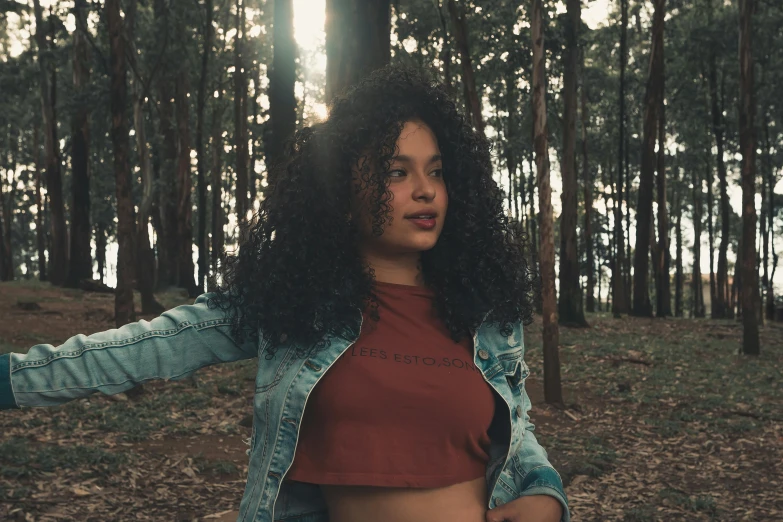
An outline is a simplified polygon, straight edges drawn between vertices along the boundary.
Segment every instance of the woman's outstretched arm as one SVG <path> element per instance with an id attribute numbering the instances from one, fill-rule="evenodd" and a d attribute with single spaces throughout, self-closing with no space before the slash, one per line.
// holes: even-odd
<path id="1" fill-rule="evenodd" d="M 167 311 L 150 321 L 143 320 L 87 336 L 81 334 L 73 336 L 57 347 L 47 344 L 34 345 L 26 354 L 12 353 L 0 355 L 0 409 L 57 405 L 98 392 L 113 395 L 130 389 L 144 382 L 157 379 L 176 380 L 186 377 L 201 367 L 256 357 L 258 352 L 257 341 L 248 336 L 244 343 L 238 344 L 231 335 L 230 320 L 221 308 L 208 308 L 207 299 L 215 294 L 206 293 L 198 297 L 192 305 L 182 305 Z"/>

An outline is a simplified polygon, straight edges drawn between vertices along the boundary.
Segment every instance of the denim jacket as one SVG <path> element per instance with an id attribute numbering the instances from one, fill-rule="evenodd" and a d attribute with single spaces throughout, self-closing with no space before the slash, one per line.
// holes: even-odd
<path id="1" fill-rule="evenodd" d="M 88 336 L 75 335 L 57 347 L 46 344 L 35 345 L 25 354 L 9 353 L 0 356 L 0 409 L 58 405 L 99 391 L 107 395 L 117 394 L 154 379 L 179 380 L 208 365 L 258 357 L 254 399 L 253 427 L 250 441 L 248 479 L 240 505 L 238 522 L 329 522 L 326 506 L 318 485 L 283 481 L 293 461 L 303 412 L 309 395 L 324 373 L 358 338 L 362 322 L 360 310 L 356 310 L 356 328 L 346 337 L 332 337 L 330 346 L 305 359 L 294 357 L 292 342 L 283 345 L 269 361 L 262 354 L 269 341 L 261 334 L 256 340 L 237 344 L 230 333 L 230 323 L 223 310 L 206 306 L 210 293 L 198 297 L 194 304 L 178 306 L 149 321 L 143 320 Z M 515 323 L 511 336 L 503 336 L 495 326 L 482 321 L 474 336 L 474 362 L 488 383 L 503 400 L 505 407 L 497 408 L 493 425 L 502 426 L 499 436 L 492 437 L 486 474 L 489 510 L 525 495 L 548 495 L 557 499 L 563 508 L 562 522 L 570 521 L 567 500 L 560 477 L 548 460 L 547 453 L 537 441 L 528 414 L 531 404 L 524 385 L 530 371 L 524 360 L 522 322 Z"/>

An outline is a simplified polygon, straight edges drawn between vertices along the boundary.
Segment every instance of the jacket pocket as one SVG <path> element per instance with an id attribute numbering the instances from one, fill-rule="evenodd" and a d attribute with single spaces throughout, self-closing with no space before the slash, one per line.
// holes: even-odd
<path id="1" fill-rule="evenodd" d="M 530 373 L 529 367 L 527 365 L 524 360 L 523 353 L 520 351 L 517 356 L 503 363 L 504 371 L 508 383 L 512 390 L 517 389 L 523 389 L 526 380 Z"/>
<path id="2" fill-rule="evenodd" d="M 267 359 L 263 353 L 269 341 L 265 339 L 262 344 L 259 350 L 258 365 L 255 387 L 255 393 L 261 393 L 269 390 L 275 387 L 283 378 L 286 370 L 290 364 L 295 350 L 295 345 L 285 343 L 277 347 L 274 357 Z"/>

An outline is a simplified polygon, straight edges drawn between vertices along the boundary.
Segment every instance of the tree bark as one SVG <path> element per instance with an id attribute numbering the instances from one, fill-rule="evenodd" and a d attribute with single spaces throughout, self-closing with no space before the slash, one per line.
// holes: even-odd
<path id="1" fill-rule="evenodd" d="M 649 250 L 652 214 L 653 178 L 655 152 L 656 128 L 660 103 L 663 59 L 663 37 L 666 0 L 654 0 L 655 9 L 653 18 L 652 39 L 649 73 L 645 95 L 645 111 L 643 131 L 643 142 L 639 191 L 637 209 L 636 246 L 634 253 L 633 298 L 631 314 L 637 316 L 652 316 L 652 309 L 649 296 L 648 284 Z"/>
<path id="2" fill-rule="evenodd" d="M 77 24 L 73 34 L 73 74 L 74 92 L 77 98 L 71 121 L 72 143 L 71 161 L 72 165 L 72 175 L 71 188 L 72 192 L 70 242 L 70 258 L 65 286 L 72 288 L 78 288 L 81 279 L 92 279 L 90 208 L 90 167 L 89 163 L 90 127 L 90 113 L 89 104 L 84 97 L 85 89 L 90 80 L 90 55 L 84 28 L 86 28 L 87 6 L 86 0 L 76 0 L 73 12 Z"/>
<path id="3" fill-rule="evenodd" d="M 158 156 L 160 163 L 159 178 L 155 180 L 158 188 L 158 216 L 152 221 L 159 224 L 157 235 L 158 271 L 156 290 L 161 291 L 179 282 L 178 265 L 180 242 L 178 236 L 176 180 L 178 138 L 174 121 L 174 96 L 170 70 L 175 66 L 168 57 L 164 57 L 161 65 L 162 69 L 156 80 L 158 89 L 158 103 L 159 129 L 162 144 Z M 161 40 L 159 46 L 163 46 L 165 36 L 171 30 L 169 6 L 166 0 L 154 0 L 154 9 L 156 30 Z"/>
<path id="4" fill-rule="evenodd" d="M 389 0 L 326 0 L 325 45 L 327 58 L 326 69 L 326 102 L 330 103 L 333 97 L 372 71 L 389 63 L 390 58 L 391 5 Z"/>
<path id="5" fill-rule="evenodd" d="M 508 117 L 505 120 L 506 127 L 505 138 L 503 141 L 503 151 L 509 176 L 509 211 L 519 219 L 519 213 L 516 208 L 517 197 L 516 176 L 517 164 L 514 152 L 514 142 L 516 134 L 516 122 L 514 116 L 515 110 L 516 93 L 515 84 L 516 78 L 512 71 L 505 79 L 505 102 L 508 113 Z"/>
<path id="6" fill-rule="evenodd" d="M 205 0 L 205 13 L 206 21 L 204 27 L 204 45 L 201 58 L 201 70 L 198 91 L 196 137 L 197 172 L 198 193 L 197 197 L 198 205 L 198 229 L 197 234 L 198 256 L 198 287 L 200 291 L 204 289 L 205 280 L 209 273 L 208 258 L 209 257 L 206 232 L 207 213 L 207 188 L 208 182 L 205 174 L 207 167 L 203 141 L 204 121 L 207 93 L 208 71 L 209 57 L 211 53 L 213 31 L 212 27 L 213 11 L 213 0 Z"/>
<path id="7" fill-rule="evenodd" d="M 671 295 L 669 271 L 671 262 L 669 248 L 669 223 L 666 196 L 667 192 L 666 185 L 665 152 L 666 141 L 665 94 L 665 81 L 664 58 L 660 57 L 661 73 L 659 100 L 658 131 L 657 180 L 658 220 L 658 243 L 657 252 L 658 274 L 656 294 L 656 316 L 661 317 L 667 317 L 672 315 L 671 304 Z"/>
<path id="8" fill-rule="evenodd" d="M 51 283 L 58 286 L 63 285 L 66 279 L 68 259 L 67 242 L 67 233 L 63 197 L 61 166 L 59 147 L 56 132 L 56 121 L 53 96 L 54 86 L 49 76 L 52 72 L 52 66 L 47 56 L 46 31 L 44 27 L 42 8 L 39 0 L 34 0 L 34 8 L 36 23 L 35 39 L 37 43 L 41 86 L 41 97 L 44 128 L 44 138 L 46 173 L 47 181 L 46 186 L 50 204 L 50 216 L 52 247 L 50 251 L 50 268 L 48 276 Z"/>
<path id="9" fill-rule="evenodd" d="M 700 263 L 702 223 L 701 179 L 698 173 L 698 169 L 694 168 L 692 171 L 692 178 L 693 210 L 692 219 L 694 227 L 694 237 L 693 256 L 692 279 L 691 287 L 693 300 L 692 305 L 692 316 L 699 318 L 704 317 L 705 313 L 703 302 L 703 290 L 701 280 Z"/>
<path id="10" fill-rule="evenodd" d="M 628 0 L 620 0 L 621 4 L 620 72 L 619 113 L 618 165 L 617 170 L 616 196 L 614 208 L 614 233 L 615 253 L 612 269 L 612 310 L 615 317 L 628 312 L 626 281 L 623 271 L 626 263 L 624 258 L 625 250 L 625 243 L 622 219 L 623 184 L 622 180 L 624 163 L 625 127 L 626 120 L 625 111 L 625 72 L 627 55 Z"/>
<path id="11" fill-rule="evenodd" d="M 134 263 L 133 232 L 135 221 L 134 209 L 131 193 L 131 178 L 128 154 L 129 148 L 129 133 L 125 113 L 127 93 L 126 80 L 126 44 L 122 29 L 123 23 L 120 11 L 119 0 L 106 0 L 105 5 L 110 44 L 111 66 L 111 75 L 110 100 L 112 121 L 111 136 L 113 146 L 116 183 L 117 213 L 118 221 L 117 230 L 118 248 L 117 271 L 117 285 L 115 293 L 115 323 L 117 328 L 135 320 L 135 314 L 133 297 Z"/>
<path id="12" fill-rule="evenodd" d="M 247 76 L 245 71 L 244 48 L 245 18 L 245 0 L 236 0 L 236 30 L 234 54 L 234 127 L 235 153 L 236 163 L 235 168 L 236 178 L 236 191 L 235 198 L 236 204 L 237 222 L 244 222 L 249 208 L 248 201 L 248 162 L 247 105 Z"/>
<path id="13" fill-rule="evenodd" d="M 740 147 L 742 155 L 741 169 L 743 210 L 742 219 L 742 277 L 743 353 L 747 355 L 759 355 L 760 351 L 757 313 L 759 309 L 758 273 L 756 267 L 756 243 L 755 170 L 756 142 L 754 121 L 755 117 L 755 103 L 752 46 L 752 17 L 754 10 L 754 0 L 740 0 L 740 45 L 739 49 L 740 75 Z"/>
<path id="14" fill-rule="evenodd" d="M 534 142 L 536 157 L 537 178 L 539 190 L 540 226 L 540 270 L 542 286 L 544 379 L 545 401 L 549 404 L 563 404 L 559 356 L 559 331 L 557 315 L 557 299 L 555 285 L 554 256 L 554 232 L 548 152 L 548 138 L 546 104 L 546 73 L 544 43 L 544 32 L 542 16 L 543 0 L 532 0 L 532 10 L 531 27 L 533 51 L 533 112 L 535 137 Z"/>
<path id="15" fill-rule="evenodd" d="M 579 262 L 577 250 L 577 198 L 576 154 L 577 74 L 579 47 L 579 26 L 581 22 L 581 0 L 567 0 L 567 12 L 565 32 L 566 50 L 563 79 L 564 116 L 563 121 L 563 147 L 561 171 L 562 181 L 560 228 L 559 286 L 558 312 L 559 324 L 577 327 L 588 327 L 584 314 L 582 291 L 579 280 Z"/>
<path id="16" fill-rule="evenodd" d="M 595 312 L 595 299 L 594 294 L 595 284 L 595 264 L 593 248 L 592 216 L 593 210 L 593 184 L 588 159 L 588 143 L 587 124 L 589 120 L 587 101 L 587 84 L 584 72 L 584 55 L 582 55 L 581 115 L 582 155 L 583 159 L 582 166 L 582 175 L 584 182 L 584 203 L 585 207 L 584 220 L 584 236 L 586 253 L 587 273 L 586 308 L 587 312 Z M 599 296 L 600 294 L 600 282 L 599 284 Z"/>
<path id="17" fill-rule="evenodd" d="M 466 89 L 467 97 L 466 101 L 469 107 L 473 125 L 477 132 L 484 136 L 484 125 L 481 107 L 481 97 L 478 92 L 470 54 L 470 49 L 468 39 L 466 22 L 464 13 L 457 6 L 455 0 L 448 0 L 448 7 L 460 56 L 463 80 Z"/>
<path id="18" fill-rule="evenodd" d="M 211 260 L 212 272 L 216 274 L 219 268 L 219 261 L 222 262 L 222 254 L 224 246 L 224 238 L 223 229 L 225 217 L 223 213 L 222 204 L 222 163 L 221 159 L 223 146 L 222 135 L 222 121 L 223 109 L 219 97 L 215 102 L 212 117 L 212 157 L 211 180 L 212 193 L 211 212 Z"/>
<path id="19" fill-rule="evenodd" d="M 139 214 L 135 229 L 136 281 L 141 297 L 141 314 L 160 314 L 165 308 L 154 298 L 155 256 L 150 244 L 148 225 L 154 199 L 154 192 L 148 144 L 147 145 L 144 111 L 146 93 L 140 78 L 134 76 L 131 83 L 132 87 L 131 91 L 133 114 L 133 123 L 142 188 L 142 199 L 139 209 Z M 125 36 L 127 40 L 129 52 L 127 56 L 132 69 L 137 69 L 135 59 L 136 55 L 135 40 L 135 20 L 137 8 L 137 0 L 131 0 L 127 5 L 125 21 Z"/>
<path id="20" fill-rule="evenodd" d="M 706 164 L 707 174 L 707 197 L 708 217 L 707 224 L 708 230 L 709 252 L 710 274 L 709 272 L 710 295 L 710 316 L 715 318 L 716 285 L 714 267 L 714 232 L 713 209 L 714 204 L 713 199 L 713 172 L 709 160 L 711 153 L 712 152 L 708 151 Z"/>
<path id="21" fill-rule="evenodd" d="M 540 216 L 540 212 L 536 212 L 535 207 L 535 188 L 537 184 L 535 164 L 535 147 L 530 149 L 529 163 L 530 169 L 529 186 L 530 207 L 531 249 L 531 262 L 536 274 L 540 275 L 539 252 L 539 243 L 538 224 Z M 539 314 L 543 314 L 542 301 L 539 294 L 535 299 L 535 311 Z M 535 122 L 531 129 L 533 132 L 533 144 L 535 139 Z"/>
<path id="22" fill-rule="evenodd" d="M 717 285 L 713 310 L 713 318 L 723 318 L 729 315 L 727 307 L 729 299 L 728 291 L 728 268 L 727 253 L 728 249 L 730 224 L 730 216 L 728 194 L 727 174 L 724 159 L 723 112 L 718 100 L 716 61 L 715 51 L 713 51 L 710 58 L 710 67 L 709 78 L 712 115 L 712 126 L 717 148 L 717 159 L 720 193 L 721 235 L 721 241 L 719 247 L 717 269 Z"/>
<path id="23" fill-rule="evenodd" d="M 274 49 L 272 69 L 269 76 L 269 108 L 271 132 L 267 134 L 268 142 L 265 148 L 268 177 L 268 182 L 270 189 L 277 181 L 275 175 L 278 171 L 273 167 L 284 159 L 284 146 L 296 130 L 296 100 L 294 90 L 296 78 L 296 45 L 293 34 L 293 9 L 292 0 L 274 0 L 274 16 L 273 37 Z"/>
<path id="24" fill-rule="evenodd" d="M 16 160 L 18 153 L 18 138 L 12 127 L 7 126 L 7 144 L 11 162 L 7 166 L 7 172 L 10 173 L 9 180 L 9 187 L 7 197 L 4 185 L 4 177 L 0 175 L 0 280 L 9 281 L 13 279 L 15 273 L 12 237 L 12 226 L 15 202 L 16 183 L 15 174 L 17 165 Z"/>
<path id="25" fill-rule="evenodd" d="M 769 255 L 769 245 L 774 245 L 774 238 L 773 234 L 774 218 L 776 214 L 774 202 L 774 187 L 776 183 L 770 152 L 769 121 L 765 114 L 763 129 L 764 128 L 765 174 L 762 180 L 762 187 L 767 187 L 765 194 L 767 197 L 766 214 L 767 224 L 765 228 L 764 239 L 764 275 L 766 282 L 766 293 L 765 312 L 766 318 L 770 321 L 774 320 L 775 312 L 774 285 L 774 268 L 778 257 L 773 248 L 772 254 L 773 260 L 773 270 L 768 273 Z"/>
<path id="26" fill-rule="evenodd" d="M 451 78 L 451 44 L 445 16 L 443 12 L 443 7 L 442 0 L 438 0 L 438 12 L 442 30 L 443 32 L 443 40 L 441 61 L 443 61 L 443 67 L 444 83 L 449 94 L 453 94 L 453 90 Z"/>
<path id="27" fill-rule="evenodd" d="M 675 174 L 673 196 L 673 210 L 676 217 L 676 247 L 675 270 L 675 302 L 674 313 L 675 317 L 683 317 L 683 285 L 684 275 L 683 271 L 682 248 L 683 244 L 682 237 L 682 197 L 680 193 L 682 181 L 679 176 L 679 166 L 676 167 Z"/>
<path id="28" fill-rule="evenodd" d="M 34 129 L 33 146 L 33 153 L 35 173 L 35 181 L 36 215 L 35 219 L 36 229 L 36 245 L 38 257 L 39 280 L 43 282 L 48 280 L 47 274 L 46 251 L 46 231 L 44 223 L 44 207 L 41 190 L 42 186 L 42 177 L 40 161 L 40 153 L 39 132 L 40 122 L 36 122 Z"/>
<path id="29" fill-rule="evenodd" d="M 189 84 L 189 70 L 183 66 L 178 73 L 175 90 L 175 108 L 177 124 L 178 147 L 177 182 L 177 212 L 178 238 L 180 242 L 178 262 L 178 286 L 187 290 L 190 297 L 197 297 L 198 293 L 194 278 L 195 270 L 192 253 L 193 242 L 192 223 L 192 209 L 191 194 L 192 188 L 191 173 L 189 111 L 188 95 L 190 91 Z"/>

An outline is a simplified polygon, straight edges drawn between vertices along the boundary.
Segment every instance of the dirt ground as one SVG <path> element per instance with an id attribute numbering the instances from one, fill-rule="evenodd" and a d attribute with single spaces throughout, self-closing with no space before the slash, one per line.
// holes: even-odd
<path id="1" fill-rule="evenodd" d="M 527 361 L 532 373 L 526 384 L 533 404 L 531 415 L 536 435 L 564 480 L 574 521 L 626 521 L 689 520 L 764 521 L 783 520 L 783 326 L 775 323 L 761 328 L 762 356 L 750 359 L 736 353 L 743 329 L 734 321 L 621 318 L 589 313 L 590 329 L 561 328 L 561 376 L 566 410 L 546 405 L 543 397 L 540 318 L 526 328 Z M 244 421 L 251 412 L 256 360 L 203 368 L 190 380 L 145 383 L 142 394 L 94 395 L 54 408 L 37 408 L 0 412 L 0 521 L 235 521 L 247 474 L 246 442 L 252 429 Z M 113 296 L 52 288 L 44 283 L 0 283 L 0 352 L 24 353 L 38 342 L 58 345 L 71 336 L 113 328 Z M 157 296 L 167 308 L 191 301 L 182 293 Z"/>

